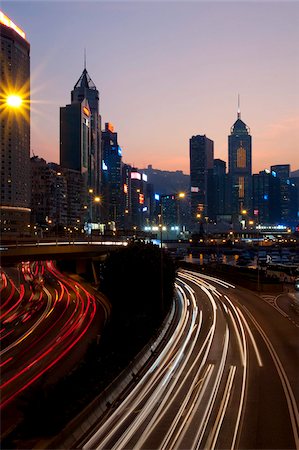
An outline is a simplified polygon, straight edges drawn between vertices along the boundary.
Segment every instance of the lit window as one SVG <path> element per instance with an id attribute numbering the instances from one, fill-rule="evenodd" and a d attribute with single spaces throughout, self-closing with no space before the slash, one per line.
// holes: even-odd
<path id="1" fill-rule="evenodd" d="M 246 152 L 245 148 L 241 146 L 237 150 L 237 168 L 246 168 Z"/>

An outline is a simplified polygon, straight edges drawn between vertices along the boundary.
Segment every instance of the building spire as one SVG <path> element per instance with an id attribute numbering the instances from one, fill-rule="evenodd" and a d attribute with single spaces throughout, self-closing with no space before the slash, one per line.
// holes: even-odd
<path id="1" fill-rule="evenodd" d="M 86 48 L 84 48 L 84 70 L 86 70 Z"/>
<path id="2" fill-rule="evenodd" d="M 241 118 L 240 105 L 240 95 L 238 92 L 238 103 L 237 118 L 239 119 Z"/>

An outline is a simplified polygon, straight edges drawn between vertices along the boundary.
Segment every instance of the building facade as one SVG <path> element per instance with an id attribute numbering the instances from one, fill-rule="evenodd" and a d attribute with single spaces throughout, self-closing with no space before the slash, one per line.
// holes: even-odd
<path id="1" fill-rule="evenodd" d="M 1 127 L 0 131 L 1 143 L 1 157 L 0 161 L 1 183 L 1 204 L 0 208 L 1 216 L 1 223 L 0 230 L 3 237 L 7 235 L 19 235 L 27 232 L 30 221 L 30 45 L 26 39 L 25 33 L 0 11 L 1 80 L 0 87 L 0 100 L 1 104 L 0 115 Z"/>

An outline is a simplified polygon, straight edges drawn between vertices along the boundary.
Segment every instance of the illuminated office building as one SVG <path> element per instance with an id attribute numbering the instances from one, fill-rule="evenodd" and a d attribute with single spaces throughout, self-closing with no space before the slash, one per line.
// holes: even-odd
<path id="1" fill-rule="evenodd" d="M 71 100 L 72 104 L 77 102 L 81 103 L 85 100 L 87 100 L 90 112 L 89 121 L 90 119 L 90 151 L 88 155 L 88 184 L 89 188 L 93 189 L 95 195 L 99 195 L 100 191 L 101 179 L 101 117 L 99 113 L 99 92 L 87 71 L 85 66 L 84 69 L 71 94 Z"/>
<path id="2" fill-rule="evenodd" d="M 231 210 L 233 217 L 237 220 L 244 209 L 249 213 L 251 211 L 252 173 L 252 141 L 249 128 L 241 119 L 241 114 L 239 108 L 238 110 L 237 120 L 231 128 L 231 133 L 228 137 L 229 176 L 231 185 Z"/>
<path id="3" fill-rule="evenodd" d="M 1 182 L 1 225 L 0 229 L 2 236 L 9 235 L 18 235 L 28 232 L 30 221 L 30 45 L 26 39 L 25 33 L 6 16 L 0 10 L 1 73 L 0 96 L 1 107 L 0 111 L 1 127 L 0 131 L 1 141 L 1 158 L 0 162 Z"/>

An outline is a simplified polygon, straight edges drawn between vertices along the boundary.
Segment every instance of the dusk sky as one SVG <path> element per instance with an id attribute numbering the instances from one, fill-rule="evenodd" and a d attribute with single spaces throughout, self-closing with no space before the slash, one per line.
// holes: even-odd
<path id="1" fill-rule="evenodd" d="M 156 168 L 167 170 L 182 170 L 189 174 L 189 139 L 192 135 L 205 134 L 214 141 L 214 157 L 228 160 L 227 137 L 237 116 L 237 95 L 241 95 L 241 117 L 250 128 L 253 139 L 253 171 L 257 172 L 274 164 L 290 163 L 292 170 L 299 169 L 299 2 L 223 2 L 182 1 L 174 2 L 55 1 L 50 2 L 40 1 L 3 2 L 0 9 L 24 30 L 31 45 L 31 91 L 32 103 L 31 126 L 31 147 L 35 154 L 49 161 L 59 162 L 59 107 L 70 103 L 70 93 L 82 73 L 84 62 L 84 47 L 87 52 L 87 69 L 100 93 L 100 109 L 103 124 L 108 121 L 114 124 L 123 153 L 123 160 L 140 168 L 151 164 Z"/>

